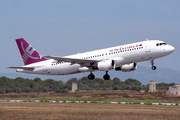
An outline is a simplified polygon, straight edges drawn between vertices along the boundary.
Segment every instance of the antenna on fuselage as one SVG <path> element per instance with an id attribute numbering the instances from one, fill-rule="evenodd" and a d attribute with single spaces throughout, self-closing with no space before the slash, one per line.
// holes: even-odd
<path id="1" fill-rule="evenodd" d="M 148 39 L 145 40 L 150 41 Z"/>

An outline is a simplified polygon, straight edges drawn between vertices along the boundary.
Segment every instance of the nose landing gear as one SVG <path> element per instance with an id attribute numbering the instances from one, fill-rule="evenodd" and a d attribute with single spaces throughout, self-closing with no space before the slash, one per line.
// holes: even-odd
<path id="1" fill-rule="evenodd" d="M 156 70 L 156 66 L 152 66 L 151 68 L 152 70 Z"/>
<path id="2" fill-rule="evenodd" d="M 156 70 L 156 66 L 154 66 L 154 59 L 153 59 L 150 61 L 152 66 L 151 68 L 152 70 Z"/>

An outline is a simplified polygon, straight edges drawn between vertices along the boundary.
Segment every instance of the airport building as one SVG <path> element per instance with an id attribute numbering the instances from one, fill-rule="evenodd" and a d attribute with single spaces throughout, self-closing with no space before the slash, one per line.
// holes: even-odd
<path id="1" fill-rule="evenodd" d="M 180 84 L 174 86 L 170 86 L 168 92 L 167 90 L 166 95 L 173 95 L 180 96 Z"/>
<path id="2" fill-rule="evenodd" d="M 150 80 L 149 87 L 149 91 L 147 92 L 156 92 L 156 81 L 154 80 Z"/>
<path id="3" fill-rule="evenodd" d="M 72 92 L 74 92 L 78 89 L 77 84 L 78 83 L 74 82 L 72 84 Z"/>

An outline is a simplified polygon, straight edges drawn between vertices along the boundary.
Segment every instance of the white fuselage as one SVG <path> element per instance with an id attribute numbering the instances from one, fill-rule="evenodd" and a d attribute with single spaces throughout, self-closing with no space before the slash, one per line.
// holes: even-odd
<path id="1" fill-rule="evenodd" d="M 163 41 L 157 40 L 151 40 L 147 41 L 144 41 L 125 45 L 108 48 L 94 51 L 76 54 L 74 55 L 66 56 L 63 58 L 73 58 L 82 59 L 95 60 L 102 61 L 106 60 L 111 59 L 115 61 L 115 67 L 118 67 L 126 64 L 135 63 L 139 62 L 146 61 L 162 57 L 168 55 L 174 51 L 174 47 L 170 45 L 165 44 Z M 34 67 L 36 68 L 32 71 L 20 69 L 17 69 L 17 72 L 27 73 L 31 74 L 35 74 L 54 75 L 65 75 L 83 72 L 90 72 L 94 71 L 87 65 L 83 66 L 82 64 L 76 64 L 78 63 L 73 64 L 69 62 L 60 62 L 56 60 L 53 59 L 49 59 L 44 61 L 27 65 L 25 66 L 28 67 Z"/>

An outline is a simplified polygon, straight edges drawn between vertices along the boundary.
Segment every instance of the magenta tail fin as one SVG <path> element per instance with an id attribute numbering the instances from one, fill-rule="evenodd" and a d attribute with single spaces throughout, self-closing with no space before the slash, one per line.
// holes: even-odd
<path id="1" fill-rule="evenodd" d="M 41 57 L 41 55 L 29 44 L 22 38 L 18 38 L 20 39 L 16 39 L 16 42 L 17 44 L 21 55 L 24 63 L 26 65 L 42 61 L 46 60 L 48 60 L 43 57 Z"/>

